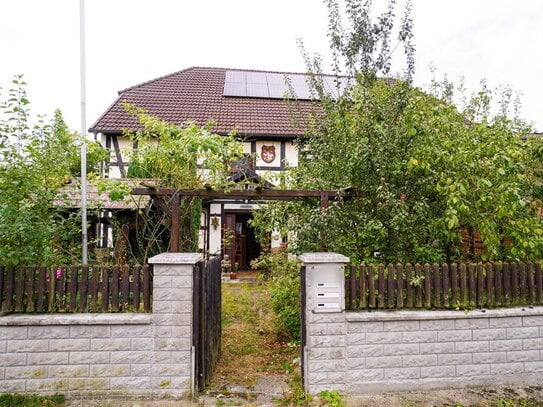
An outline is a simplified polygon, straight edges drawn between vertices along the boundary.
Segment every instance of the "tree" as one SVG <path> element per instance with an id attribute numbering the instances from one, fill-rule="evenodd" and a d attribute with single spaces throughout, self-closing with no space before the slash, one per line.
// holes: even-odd
<path id="1" fill-rule="evenodd" d="M 507 118 L 509 98 L 502 98 L 500 111 L 494 116 L 490 115 L 491 92 L 484 87 L 459 108 L 451 103 L 453 87 L 449 82 L 435 82 L 430 93 L 414 88 L 411 83 L 414 64 L 409 2 L 398 30 L 398 45 L 391 47 L 390 40 L 393 29 L 394 1 L 389 1 L 386 12 L 372 22 L 371 2 L 346 0 L 345 14 L 350 24 L 348 29 L 342 28 L 338 2 L 331 0 L 327 2 L 330 18 L 329 35 L 334 58 L 333 69 L 339 82 L 349 80 L 350 86 L 337 97 L 327 94 L 319 82 L 319 60 L 308 60 L 313 87 L 319 95 L 322 111 L 304 137 L 298 141 L 300 151 L 306 152 L 291 173 L 292 186 L 296 188 L 331 189 L 353 187 L 360 193 L 347 200 L 333 202 L 327 210 L 317 209 L 314 204 L 302 202 L 270 205 L 254 222 L 264 231 L 274 228 L 297 230 L 297 235 L 290 247 L 299 251 L 327 249 L 341 252 L 354 260 L 413 261 L 448 261 L 467 256 L 473 259 L 538 259 L 542 256 L 543 229 L 537 214 L 538 203 L 536 189 L 539 179 L 535 158 L 541 147 L 537 140 L 524 143 L 518 135 L 530 130 L 521 120 Z M 460 253 L 459 246 L 462 230 L 480 231 L 487 252 L 480 258 L 473 253 Z M 390 78 L 390 50 L 403 44 L 407 62 L 402 76 Z M 341 75 L 342 65 L 347 76 Z"/>
<path id="2" fill-rule="evenodd" d="M 128 178 L 142 178 L 153 181 L 153 186 L 172 189 L 199 189 L 205 185 L 219 189 L 228 189 L 234 184 L 229 179 L 232 162 L 243 157 L 243 146 L 234 135 L 222 136 L 211 132 L 212 125 L 201 127 L 192 122 L 176 125 L 164 121 L 150 115 L 146 111 L 128 103 L 125 108 L 128 112 L 136 116 L 142 126 L 142 130 L 125 133 L 138 147 L 129 153 Z M 133 201 L 138 207 L 137 213 L 116 219 L 117 235 L 123 226 L 127 225 L 132 232 L 128 238 L 127 249 L 133 260 L 140 262 L 155 254 L 169 250 L 170 241 L 173 201 L 171 196 L 154 196 L 150 204 L 143 206 L 137 201 Z M 181 196 L 179 220 L 182 229 L 179 245 L 175 250 L 188 251 L 198 250 L 198 234 L 200 226 L 201 203 L 198 198 Z M 119 199 L 130 199 L 129 188 L 113 181 L 107 188 Z"/>
<path id="3" fill-rule="evenodd" d="M 78 214 L 70 208 L 60 208 L 60 192 L 72 176 L 78 175 L 80 139 L 78 135 L 68 130 L 60 112 L 56 111 L 52 122 L 47 123 L 42 116 L 35 125 L 31 124 L 29 104 L 22 75 L 17 75 L 13 81 L 14 88 L 9 91 L 6 101 L 0 102 L 0 264 L 7 265 L 29 264 L 42 265 L 72 261 L 79 251 L 73 252 L 69 243 L 73 244 L 75 235 L 80 234 L 80 229 L 75 222 Z M 96 171 L 97 160 L 102 160 L 99 147 L 92 147 L 93 157 L 89 162 L 89 172 Z"/>

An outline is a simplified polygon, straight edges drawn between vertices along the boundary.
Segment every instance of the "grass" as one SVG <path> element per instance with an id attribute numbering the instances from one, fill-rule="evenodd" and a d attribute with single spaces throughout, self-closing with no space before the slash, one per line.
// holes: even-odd
<path id="1" fill-rule="evenodd" d="M 214 375 L 212 386 L 222 383 L 238 384 L 248 387 L 252 387 L 260 377 L 276 374 L 290 374 L 298 367 L 293 365 L 293 360 L 299 357 L 299 345 L 281 339 L 276 332 L 274 316 L 269 305 L 269 294 L 264 283 L 259 284 L 240 282 L 233 284 L 223 284 L 222 341 L 221 357 Z"/>
<path id="2" fill-rule="evenodd" d="M 62 406 L 65 399 L 63 395 L 57 394 L 49 396 L 41 396 L 32 394 L 28 395 L 24 394 L 0 394 L 0 407 L 51 407 Z"/>

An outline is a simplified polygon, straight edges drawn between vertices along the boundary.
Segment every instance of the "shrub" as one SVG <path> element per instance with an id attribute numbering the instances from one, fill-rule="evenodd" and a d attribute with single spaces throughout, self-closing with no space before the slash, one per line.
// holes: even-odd
<path id="1" fill-rule="evenodd" d="M 277 317 L 277 325 L 278 333 L 291 339 L 299 341 L 301 337 L 300 306 L 300 262 L 297 258 L 289 256 L 286 252 L 263 254 L 253 265 L 253 267 L 262 270 L 270 291 L 270 305 Z"/>

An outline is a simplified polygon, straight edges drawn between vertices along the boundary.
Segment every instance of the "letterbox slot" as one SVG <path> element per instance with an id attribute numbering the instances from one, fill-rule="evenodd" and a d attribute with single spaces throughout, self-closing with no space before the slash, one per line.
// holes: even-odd
<path id="1" fill-rule="evenodd" d="M 335 310 L 340 309 L 339 303 L 318 303 L 317 306 L 317 308 L 322 309 L 333 309 Z"/>
<path id="2" fill-rule="evenodd" d="M 332 298 L 339 298 L 339 293 L 317 293 L 317 297 Z"/>

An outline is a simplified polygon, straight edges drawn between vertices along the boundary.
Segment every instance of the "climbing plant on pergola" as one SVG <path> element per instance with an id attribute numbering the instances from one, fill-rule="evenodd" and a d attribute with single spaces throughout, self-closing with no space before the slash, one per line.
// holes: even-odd
<path id="1" fill-rule="evenodd" d="M 147 195 L 155 199 L 159 197 L 170 197 L 171 209 L 163 205 L 159 206 L 165 211 L 165 215 L 171 220 L 171 230 L 169 250 L 176 253 L 180 248 L 180 236 L 181 226 L 179 222 L 181 205 L 183 198 L 190 197 L 197 197 L 205 201 L 222 200 L 237 201 L 237 200 L 257 202 L 259 203 L 276 200 L 294 200 L 304 198 L 319 198 L 321 209 L 325 210 L 328 206 L 330 200 L 341 199 L 352 195 L 355 191 L 349 188 L 337 190 L 305 190 L 297 189 L 291 190 L 258 188 L 250 189 L 217 190 L 210 188 L 206 188 L 189 190 L 168 188 L 162 188 L 142 187 L 132 189 L 132 195 Z"/>

